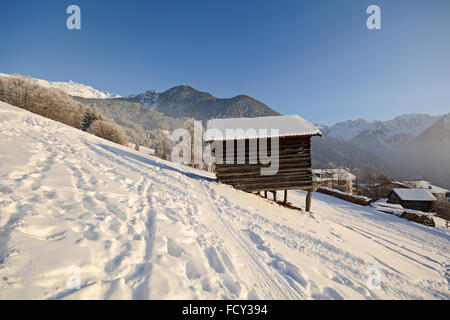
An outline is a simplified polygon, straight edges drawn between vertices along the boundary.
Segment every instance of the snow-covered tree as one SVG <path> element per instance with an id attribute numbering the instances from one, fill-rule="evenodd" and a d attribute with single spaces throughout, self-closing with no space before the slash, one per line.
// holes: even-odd
<path id="1" fill-rule="evenodd" d="M 0 100 L 13 105 L 76 128 L 88 131 L 94 134 L 117 143 L 123 144 L 127 141 L 127 137 L 123 129 L 109 120 L 102 116 L 99 112 L 84 106 L 60 89 L 44 87 L 39 84 L 36 79 L 19 75 L 10 75 L 4 76 L 0 75 Z"/>
<path id="2" fill-rule="evenodd" d="M 89 127 L 88 132 L 89 132 L 97 136 L 116 143 L 123 145 L 128 145 L 128 140 L 126 135 L 123 129 L 114 123 L 110 121 L 104 120 L 97 120 Z"/>
<path id="3" fill-rule="evenodd" d="M 88 107 L 83 115 L 83 117 L 81 123 L 81 129 L 84 131 L 86 131 L 94 121 L 99 120 L 100 120 L 100 116 L 97 114 L 96 114 L 95 110 L 89 108 Z"/>

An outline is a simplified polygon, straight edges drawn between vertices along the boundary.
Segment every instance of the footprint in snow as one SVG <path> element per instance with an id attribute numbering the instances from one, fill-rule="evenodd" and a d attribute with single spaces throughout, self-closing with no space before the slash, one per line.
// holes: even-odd
<path id="1" fill-rule="evenodd" d="M 59 241 L 65 239 L 65 235 L 67 231 L 61 231 L 63 232 L 56 233 L 51 235 L 46 238 L 47 240 L 52 242 L 55 241 Z"/>
<path id="2" fill-rule="evenodd" d="M 216 249 L 212 247 L 210 247 L 205 250 L 205 251 L 208 261 L 211 267 L 218 273 L 224 273 L 225 271 L 224 265 L 223 264 L 217 253 Z"/>
<path id="3" fill-rule="evenodd" d="M 189 260 L 186 265 L 186 275 L 188 279 L 193 280 L 198 279 L 201 277 L 201 273 L 198 266 L 196 264 L 193 260 Z"/>
<path id="4" fill-rule="evenodd" d="M 183 248 L 178 245 L 175 241 L 170 238 L 168 238 L 167 241 L 167 250 L 168 254 L 174 257 L 180 257 L 183 253 L 184 252 Z"/>

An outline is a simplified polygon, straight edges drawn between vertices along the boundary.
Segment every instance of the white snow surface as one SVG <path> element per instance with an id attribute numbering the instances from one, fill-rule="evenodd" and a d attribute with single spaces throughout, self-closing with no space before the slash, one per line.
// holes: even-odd
<path id="1" fill-rule="evenodd" d="M 94 88 L 90 86 L 75 82 L 70 80 L 66 82 L 51 82 L 46 80 L 40 79 L 34 79 L 42 86 L 49 88 L 57 88 L 72 96 L 76 96 L 86 98 L 110 99 L 113 98 L 119 98 L 122 96 L 118 95 L 112 94 L 108 92 L 99 90 Z M 0 73 L 0 76 L 9 76 L 11 75 Z"/>
<path id="2" fill-rule="evenodd" d="M 216 141 L 224 140 L 264 138 L 271 137 L 302 136 L 308 136 L 321 135 L 321 131 L 310 123 L 298 115 L 284 115 L 280 116 L 275 116 L 248 118 L 238 118 L 212 119 L 207 122 L 207 130 L 212 129 L 218 130 L 221 133 L 222 137 L 214 137 Z M 229 137 L 228 130 L 233 130 L 233 134 Z M 277 132 L 271 130 L 278 130 L 278 134 Z"/>
<path id="3" fill-rule="evenodd" d="M 269 201 L 215 182 L 214 176 L 152 157 L 0 102 L 0 299 L 326 299 L 450 299 L 450 233 L 440 221 L 437 228 L 432 228 L 325 195 L 314 192 L 311 213 L 284 208 Z M 305 192 L 289 192 L 289 201 L 303 207 L 306 196 Z M 375 268 L 380 272 L 380 286 L 371 286 L 369 271 Z M 76 266 L 80 272 L 80 289 L 66 286 L 72 283 Z"/>
<path id="4" fill-rule="evenodd" d="M 422 180 L 418 180 L 414 181 L 403 181 L 402 183 L 407 186 L 414 188 L 418 188 L 425 189 L 429 191 L 434 194 L 443 194 L 445 195 L 448 191 L 448 190 L 431 184 L 430 182 Z"/>
<path id="5" fill-rule="evenodd" d="M 427 190 L 419 188 L 410 188 L 412 189 L 406 188 L 394 188 L 393 191 L 394 192 L 399 196 L 401 200 L 408 201 L 436 201 L 437 199 L 433 196 L 431 192 Z"/>
<path id="6" fill-rule="evenodd" d="M 416 210 L 408 209 L 403 208 L 401 205 L 397 204 L 393 204 L 387 203 L 387 199 L 381 199 L 371 204 L 372 207 L 378 211 L 393 214 L 400 216 L 404 213 L 413 213 L 420 216 L 428 216 L 433 218 L 438 225 L 443 225 L 445 222 L 445 220 L 435 217 L 436 213 L 432 212 L 425 212 Z"/>
<path id="7" fill-rule="evenodd" d="M 360 199 L 366 201 L 371 201 L 371 199 L 365 196 L 362 196 L 356 195 L 341 191 L 341 190 L 331 188 L 323 186 L 322 186 L 318 188 L 320 189 L 330 191 L 336 194 L 338 194 L 345 195 L 351 197 L 355 199 Z"/>

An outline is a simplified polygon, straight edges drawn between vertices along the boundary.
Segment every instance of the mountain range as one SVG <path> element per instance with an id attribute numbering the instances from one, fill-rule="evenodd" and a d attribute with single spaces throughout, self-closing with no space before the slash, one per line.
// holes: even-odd
<path id="1" fill-rule="evenodd" d="M 386 121 L 369 121 L 361 118 L 337 123 L 332 126 L 317 125 L 324 134 L 322 138 L 314 138 L 312 149 L 314 167 L 319 168 L 327 167 L 331 163 L 349 168 L 370 169 L 377 174 L 384 174 L 396 179 L 420 179 L 427 180 L 450 189 L 450 115 L 433 116 L 426 114 L 411 113 Z M 151 90 L 138 94 L 123 97 L 82 84 L 70 81 L 66 82 L 50 82 L 38 79 L 42 85 L 61 89 L 86 105 L 94 107 L 126 129 L 128 135 L 137 142 L 154 147 L 154 136 L 160 137 L 162 131 L 167 137 L 169 132 L 182 126 L 186 119 L 191 118 L 204 121 L 213 118 L 254 117 L 279 115 L 278 112 L 261 102 L 249 96 L 241 95 L 230 98 L 217 98 L 209 93 L 200 91 L 186 85 L 177 86 L 162 92 Z"/>
<path id="2" fill-rule="evenodd" d="M 353 141 L 362 146 L 366 145 L 371 151 L 375 145 L 378 148 L 394 148 L 406 143 L 410 143 L 421 134 L 433 125 L 441 116 L 432 116 L 425 114 L 412 113 L 396 117 L 392 120 L 384 121 L 369 121 L 361 118 L 357 120 L 351 120 L 337 123 L 330 127 L 326 127 L 322 126 L 322 131 L 328 135 L 348 141 Z"/>
<path id="3" fill-rule="evenodd" d="M 371 152 L 384 160 L 394 173 L 392 176 L 398 179 L 412 179 L 429 180 L 438 185 L 450 189 L 450 114 L 435 116 L 414 113 L 400 116 L 388 121 L 369 121 L 362 119 L 341 122 L 329 127 L 323 126 L 321 130 L 326 135 L 343 140 Z"/>
<path id="4" fill-rule="evenodd" d="M 450 113 L 441 117 L 426 130 L 419 135 L 410 143 L 402 145 L 393 151 L 391 157 L 392 167 L 396 168 L 400 176 L 405 179 L 410 177 L 417 178 L 417 180 L 429 180 L 439 186 L 444 187 L 450 190 Z"/>
<path id="5" fill-rule="evenodd" d="M 218 98 L 206 92 L 203 92 L 186 85 L 180 85 L 167 90 L 161 93 L 151 90 L 141 94 L 133 95 L 123 99 L 134 102 L 138 102 L 144 105 L 150 105 L 154 106 L 165 115 L 178 118 L 183 117 L 192 117 L 199 120 L 207 120 L 211 118 L 253 117 L 278 115 L 280 114 L 263 103 L 251 97 L 244 95 L 240 95 L 230 98 Z"/>

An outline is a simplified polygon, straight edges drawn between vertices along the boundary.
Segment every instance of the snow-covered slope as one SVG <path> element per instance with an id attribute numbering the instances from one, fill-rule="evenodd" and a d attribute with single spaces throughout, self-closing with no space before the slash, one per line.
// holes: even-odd
<path id="1" fill-rule="evenodd" d="M 44 80 L 40 79 L 36 79 L 40 85 L 47 87 L 60 89 L 72 96 L 76 96 L 86 98 L 110 99 L 111 98 L 119 98 L 122 96 L 112 94 L 108 92 L 104 91 L 98 90 L 90 86 L 79 83 L 74 82 L 70 80 L 66 82 L 51 82 Z M 1 73 L 0 72 L 0 76 L 8 76 L 10 75 Z"/>
<path id="2" fill-rule="evenodd" d="M 221 299 L 229 298 L 308 299 L 376 299 L 380 298 L 411 299 L 415 298 L 450 299 L 450 232 L 443 228 L 439 219 L 437 228 L 430 228 L 367 208 L 358 206 L 321 194 L 313 194 L 312 214 L 283 208 L 268 201 L 214 182 L 214 177 L 201 172 L 151 157 L 0 102 L 0 298 L 45 299 L 152 299 L 156 298 Z M 290 201 L 302 207 L 305 199 L 304 192 L 289 192 Z M 78 272 L 80 277 L 80 289 L 73 288 Z"/>
<path id="3" fill-rule="evenodd" d="M 365 119 L 351 120 L 335 124 L 326 131 L 331 136 L 346 140 L 353 140 L 362 145 L 366 144 L 370 145 L 376 143 L 384 147 L 396 147 L 402 144 L 411 142 L 412 141 L 435 123 L 441 116 L 432 116 L 425 114 L 406 114 L 387 121 L 375 121 L 371 122 Z"/>

